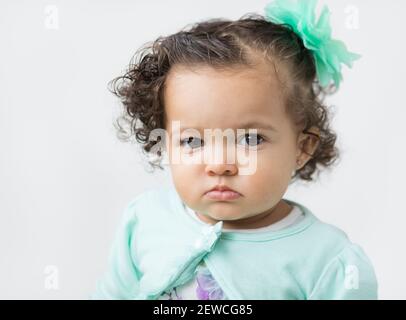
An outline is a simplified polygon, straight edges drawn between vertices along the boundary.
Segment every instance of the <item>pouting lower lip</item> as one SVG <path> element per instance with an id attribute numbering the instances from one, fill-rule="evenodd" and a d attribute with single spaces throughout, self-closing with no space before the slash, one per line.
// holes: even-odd
<path id="1" fill-rule="evenodd" d="M 213 190 L 208 192 L 205 194 L 208 198 L 215 200 L 234 200 L 240 197 L 241 196 L 238 192 L 227 190 L 221 191 L 217 190 Z"/>

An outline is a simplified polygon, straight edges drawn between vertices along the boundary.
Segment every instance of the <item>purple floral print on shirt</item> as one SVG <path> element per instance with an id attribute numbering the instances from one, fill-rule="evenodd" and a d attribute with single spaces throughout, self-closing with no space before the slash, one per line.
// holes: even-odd
<path id="1" fill-rule="evenodd" d="M 218 285 L 217 281 L 213 277 L 207 268 L 200 268 L 196 277 L 197 283 L 196 293 L 199 300 L 221 300 L 225 299 L 224 293 Z"/>
<path id="2" fill-rule="evenodd" d="M 199 266 L 197 270 L 196 279 L 195 278 L 197 286 L 195 290 L 197 299 L 200 300 L 222 300 L 227 299 L 223 291 L 218 285 L 216 281 L 212 276 L 209 270 L 204 266 Z M 176 300 L 185 300 L 179 292 L 179 287 L 175 287 L 172 291 L 162 293 L 161 299 Z"/>

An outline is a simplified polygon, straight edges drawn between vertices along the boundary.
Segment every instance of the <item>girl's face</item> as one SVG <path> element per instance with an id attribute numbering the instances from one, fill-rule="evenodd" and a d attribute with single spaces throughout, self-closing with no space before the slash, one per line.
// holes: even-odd
<path id="1" fill-rule="evenodd" d="M 244 69 L 234 72 L 217 71 L 207 66 L 192 70 L 178 66 L 171 69 L 168 75 L 164 94 L 165 106 L 165 120 L 169 138 L 167 145 L 169 164 L 175 188 L 185 204 L 209 221 L 235 221 L 271 212 L 281 205 L 281 199 L 288 187 L 293 171 L 297 168 L 296 159 L 300 153 L 297 135 L 291 122 L 285 112 L 279 83 L 271 69 L 264 64 L 255 69 Z M 223 161 L 203 161 L 196 163 L 176 162 L 172 159 L 174 152 L 192 158 L 201 157 L 208 145 L 205 140 L 204 129 L 216 129 L 231 130 L 236 134 L 234 148 L 238 154 L 244 153 L 247 160 L 248 150 L 256 149 L 256 168 L 251 174 L 241 175 L 242 166 L 237 160 L 228 163 L 226 154 L 229 149 L 226 143 L 216 142 L 211 145 L 212 152 L 220 150 L 223 154 Z M 223 201 L 210 199 L 205 193 L 217 185 L 225 185 L 241 194 L 237 199 Z M 180 139 L 172 141 L 172 121 L 180 121 L 180 128 L 190 128 L 180 132 Z M 257 135 L 248 133 L 249 128 L 257 130 Z M 246 133 L 237 134 L 237 129 L 244 129 Z M 255 123 L 245 128 L 246 123 Z M 200 138 L 195 132 L 200 132 Z"/>

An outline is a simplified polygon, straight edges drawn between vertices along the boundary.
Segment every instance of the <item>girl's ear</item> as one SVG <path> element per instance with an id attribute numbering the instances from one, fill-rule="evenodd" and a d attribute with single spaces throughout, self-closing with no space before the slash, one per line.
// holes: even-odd
<path id="1" fill-rule="evenodd" d="M 298 149 L 296 160 L 297 167 L 296 168 L 297 170 L 303 167 L 312 157 L 320 142 L 319 136 L 320 132 L 319 128 L 314 126 L 300 133 L 297 144 L 297 151 Z"/>

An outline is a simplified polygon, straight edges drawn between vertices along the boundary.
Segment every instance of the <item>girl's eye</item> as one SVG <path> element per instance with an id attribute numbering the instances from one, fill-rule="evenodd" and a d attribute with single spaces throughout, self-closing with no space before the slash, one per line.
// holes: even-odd
<path id="1" fill-rule="evenodd" d="M 254 147 L 261 143 L 261 142 L 265 140 L 261 135 L 255 134 L 251 134 L 247 133 L 248 134 L 244 134 L 243 138 L 242 139 L 240 139 L 248 143 L 248 146 L 250 146 Z M 262 141 L 258 143 L 258 140 L 260 140 Z"/>
<path id="2" fill-rule="evenodd" d="M 186 146 L 192 148 L 190 149 L 194 149 L 199 148 L 203 146 L 203 140 L 200 140 L 202 139 L 196 137 L 190 136 L 180 141 L 180 145 L 183 146 L 186 144 Z M 248 146 L 253 147 L 259 145 L 262 141 L 266 140 L 260 135 L 256 134 L 247 134 L 249 133 L 245 134 L 241 140 L 245 142 L 247 142 Z"/>
<path id="3" fill-rule="evenodd" d="M 188 147 L 192 148 L 192 149 L 201 147 L 202 145 L 202 140 L 198 138 L 192 136 L 181 140 L 180 143 L 181 147 L 182 146 L 186 143 Z"/>

